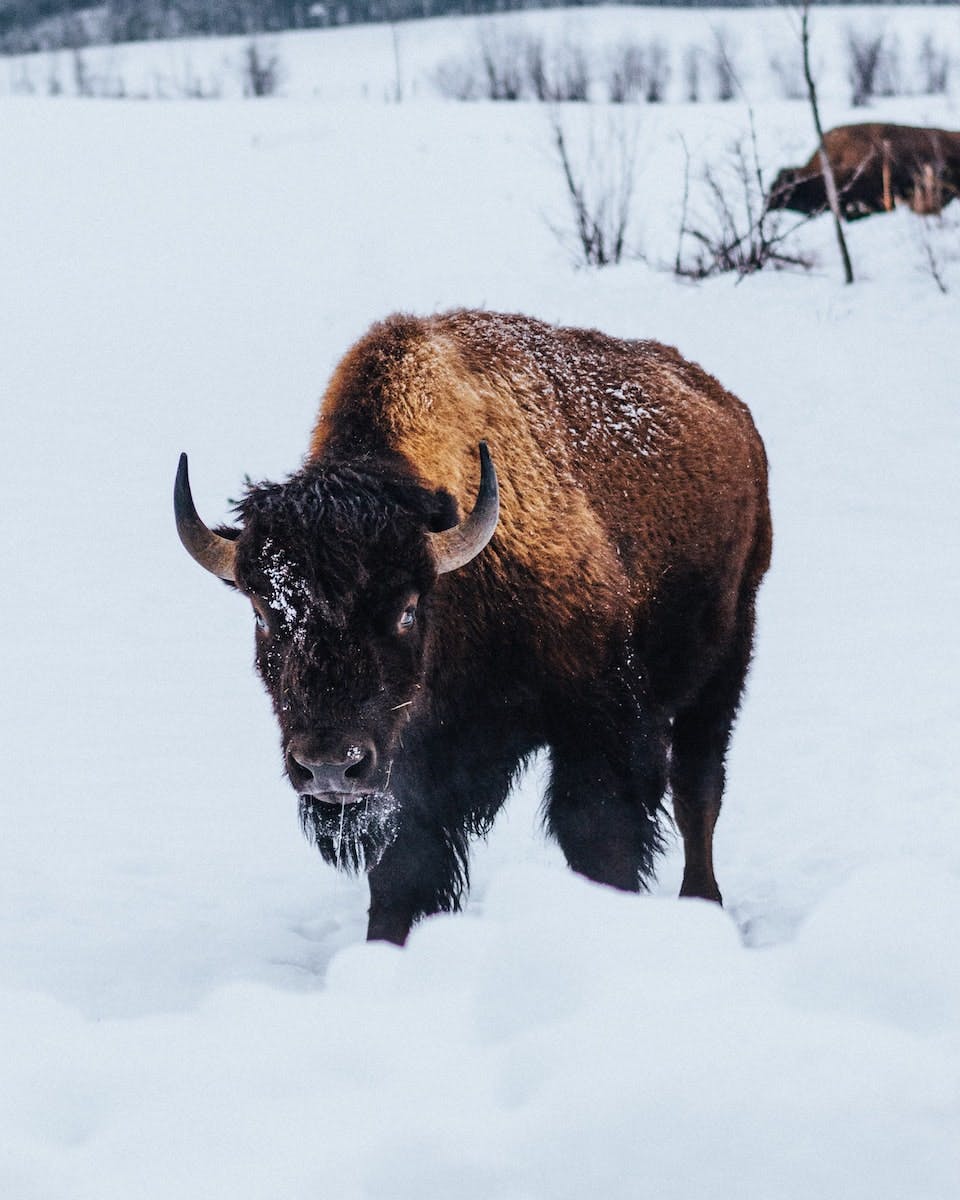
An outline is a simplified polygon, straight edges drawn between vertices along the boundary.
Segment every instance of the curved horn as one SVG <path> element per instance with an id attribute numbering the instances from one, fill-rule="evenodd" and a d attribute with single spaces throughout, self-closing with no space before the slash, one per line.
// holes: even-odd
<path id="1" fill-rule="evenodd" d="M 187 454 L 181 453 L 174 490 L 174 507 L 178 534 L 183 545 L 189 554 L 204 568 L 221 579 L 233 583 L 235 578 L 236 543 L 213 532 L 206 526 L 197 514 L 192 497 L 188 475 Z"/>
<path id="2" fill-rule="evenodd" d="M 496 472 L 486 442 L 479 443 L 481 471 L 480 483 L 474 508 L 471 514 L 452 529 L 429 535 L 438 574 L 450 572 L 467 564 L 483 550 L 493 536 L 499 518 L 499 490 Z"/>

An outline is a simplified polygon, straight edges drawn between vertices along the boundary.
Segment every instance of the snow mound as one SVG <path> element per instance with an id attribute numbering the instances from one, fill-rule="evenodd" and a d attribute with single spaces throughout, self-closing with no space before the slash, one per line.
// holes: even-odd
<path id="1" fill-rule="evenodd" d="M 957 1182 L 955 1131 L 960 1108 L 955 1050 L 960 1032 L 960 976 L 945 935 L 960 924 L 960 883 L 930 870 L 907 893 L 898 917 L 880 919 L 882 894 L 905 865 L 893 863 L 889 875 L 871 868 L 852 877 L 814 912 L 794 944 L 773 952 L 745 951 L 728 916 L 705 902 L 628 897 L 546 868 L 518 867 L 497 873 L 487 891 L 484 917 L 439 917 L 417 928 L 405 953 L 387 945 L 355 945 L 333 958 L 324 990 L 300 996 L 246 983 L 222 988 L 191 1013 L 93 1022 L 50 999 L 8 991 L 2 994 L 6 1195 L 82 1198 L 227 1194 L 245 1198 L 328 1194 L 401 1200 L 454 1194 L 467 1200 L 501 1197 L 683 1197 L 699 1192 L 724 1200 L 749 1196 L 947 1197 Z"/>

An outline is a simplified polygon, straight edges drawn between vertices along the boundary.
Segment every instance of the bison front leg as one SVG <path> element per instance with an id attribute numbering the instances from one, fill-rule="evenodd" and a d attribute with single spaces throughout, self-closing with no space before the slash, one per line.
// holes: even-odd
<path id="1" fill-rule="evenodd" d="M 414 923 L 422 916 L 458 909 L 464 885 L 465 843 L 463 838 L 424 818 L 407 817 L 396 838 L 369 873 L 370 901 L 367 940 L 386 940 L 403 946 Z"/>
<path id="2" fill-rule="evenodd" d="M 400 815 L 398 834 L 369 873 L 370 898 L 368 938 L 403 944 L 413 924 L 423 916 L 459 909 L 468 881 L 468 843 L 471 833 L 488 828 L 504 802 L 521 761 L 536 742 L 509 708 L 506 713 L 477 714 L 450 720 L 446 727 L 411 732 L 406 736 L 407 755 L 393 772 Z"/>

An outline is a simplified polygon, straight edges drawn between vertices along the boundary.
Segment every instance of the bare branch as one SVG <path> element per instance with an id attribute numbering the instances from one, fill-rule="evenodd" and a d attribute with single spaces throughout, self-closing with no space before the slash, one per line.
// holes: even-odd
<path id="1" fill-rule="evenodd" d="M 842 226 L 837 187 L 833 169 L 825 149 L 824 136 L 819 110 L 815 83 L 810 62 L 810 37 L 809 20 L 810 0 L 804 0 L 801 16 L 801 42 L 802 46 L 804 75 L 807 84 L 808 96 L 817 136 L 819 153 L 828 201 L 833 217 L 836 236 L 843 266 L 845 282 L 852 285 L 854 279 L 853 270 Z"/>

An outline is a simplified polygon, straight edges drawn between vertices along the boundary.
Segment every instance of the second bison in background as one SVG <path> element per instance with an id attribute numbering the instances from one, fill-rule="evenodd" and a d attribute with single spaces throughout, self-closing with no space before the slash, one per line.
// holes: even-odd
<path id="1" fill-rule="evenodd" d="M 835 176 L 841 213 L 848 220 L 890 210 L 899 202 L 922 214 L 937 213 L 960 192 L 960 132 L 883 123 L 865 123 L 837 127 L 824 134 L 825 148 Z M 819 151 L 815 151 L 806 165 L 781 169 L 773 182 L 767 207 L 816 214 L 829 209 Z"/>

